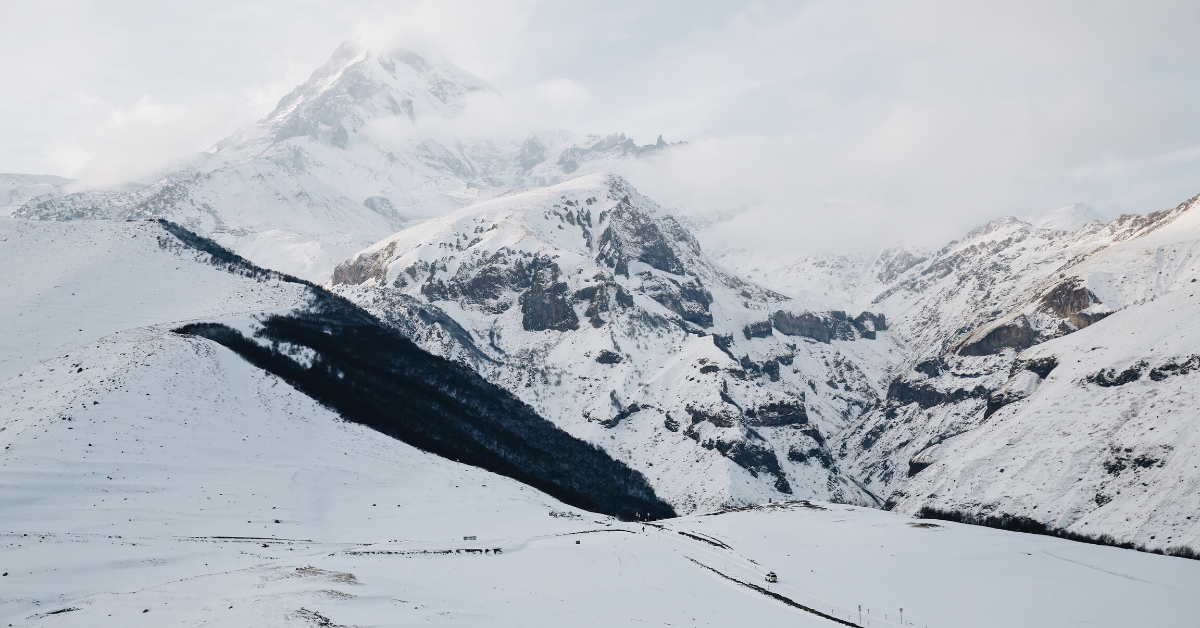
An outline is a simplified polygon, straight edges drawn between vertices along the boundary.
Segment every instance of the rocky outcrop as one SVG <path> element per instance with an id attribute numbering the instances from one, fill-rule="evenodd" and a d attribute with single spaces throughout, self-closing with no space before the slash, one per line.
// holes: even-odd
<path id="1" fill-rule="evenodd" d="M 923 382 L 912 383 L 907 381 L 897 380 L 890 384 L 887 395 L 887 400 L 892 404 L 900 406 L 916 403 L 925 409 L 948 403 L 957 403 L 969 398 L 984 398 L 989 396 L 989 391 L 981 386 L 977 386 L 971 389 L 961 388 L 950 391 L 942 391 L 930 384 Z"/>
<path id="2" fill-rule="evenodd" d="M 643 277 L 643 292 L 685 321 L 707 328 L 712 327 L 713 319 L 709 306 L 712 302 L 712 296 L 699 281 L 693 278 L 685 282 L 680 282 L 668 277 L 656 276 L 647 272 Z"/>
<path id="3" fill-rule="evenodd" d="M 743 441 L 707 440 L 700 445 L 707 449 L 714 449 L 749 472 L 752 476 L 757 477 L 761 473 L 773 475 L 776 479 L 774 486 L 780 493 L 791 494 L 792 490 L 782 471 L 778 458 L 773 450 Z"/>
<path id="4" fill-rule="evenodd" d="M 768 321 L 762 321 L 749 324 L 743 327 L 743 334 L 747 340 L 754 338 L 764 338 L 772 335 L 772 324 Z"/>
<path id="5" fill-rule="evenodd" d="M 1087 288 L 1085 282 L 1078 278 L 1071 278 L 1057 285 L 1043 296 L 1041 300 L 1041 310 L 1057 318 L 1066 319 L 1077 329 L 1082 329 L 1108 316 L 1111 312 L 1099 311 L 1086 311 L 1101 303 L 1097 296 Z"/>
<path id="6" fill-rule="evenodd" d="M 370 254 L 363 254 L 339 264 L 335 269 L 331 279 L 333 285 L 359 285 L 372 282 L 376 285 L 383 285 L 386 281 L 388 266 L 395 251 L 395 243 L 389 243 L 385 248 Z"/>
<path id="7" fill-rule="evenodd" d="M 854 326 L 844 312 L 831 312 L 827 317 L 809 312 L 794 313 L 781 310 L 776 312 L 771 316 L 770 321 L 774 328 L 786 335 L 807 337 L 827 344 L 833 340 L 855 340 Z"/>
<path id="8" fill-rule="evenodd" d="M 1037 374 L 1041 379 L 1045 379 L 1059 364 L 1059 360 L 1054 356 L 1047 356 L 1047 357 L 1024 360 L 1019 359 L 1014 362 L 1012 369 L 1013 373 L 1020 370 L 1026 370 Z"/>
<path id="9" fill-rule="evenodd" d="M 609 211 L 610 224 L 602 233 L 597 243 L 599 252 L 597 261 L 605 264 L 617 274 L 628 276 L 628 261 L 635 260 L 642 262 L 655 269 L 676 275 L 684 275 L 683 266 L 653 218 L 633 208 L 627 195 Z"/>
<path id="10" fill-rule="evenodd" d="M 791 425 L 797 426 L 807 424 L 808 418 L 804 405 L 800 403 L 792 403 L 781 402 L 766 404 L 755 409 L 745 410 L 746 425 L 766 427 L 777 427 Z"/>
<path id="11" fill-rule="evenodd" d="M 976 340 L 970 341 L 958 350 L 959 354 L 965 356 L 974 356 L 993 355 L 1010 348 L 1019 352 L 1033 345 L 1037 335 L 1026 315 L 1021 315 L 1015 320 L 1009 323 L 995 327 Z"/>
<path id="12" fill-rule="evenodd" d="M 1103 387 L 1110 387 L 1121 386 L 1139 380 L 1146 369 L 1147 365 L 1145 361 L 1140 361 L 1119 372 L 1111 368 L 1102 370 L 1085 378 L 1086 382 L 1096 384 Z"/>
<path id="13" fill-rule="evenodd" d="M 623 357 L 616 353 L 606 349 L 600 351 L 595 360 L 597 363 L 606 364 L 617 364 L 623 362 Z"/>
<path id="14" fill-rule="evenodd" d="M 882 314 L 876 314 L 864 311 L 858 316 L 854 318 L 851 322 L 862 338 L 875 339 L 877 331 L 886 331 L 888 328 L 886 322 L 886 317 Z"/>
<path id="15" fill-rule="evenodd" d="M 536 283 L 520 296 L 520 304 L 522 312 L 522 326 L 527 331 L 565 331 L 579 329 L 579 322 L 568 297 L 569 291 L 566 283 L 556 282 Z"/>

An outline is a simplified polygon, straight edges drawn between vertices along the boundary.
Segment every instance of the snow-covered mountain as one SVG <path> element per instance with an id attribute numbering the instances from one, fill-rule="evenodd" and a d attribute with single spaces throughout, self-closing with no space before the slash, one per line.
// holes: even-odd
<path id="1" fill-rule="evenodd" d="M 1200 544 L 1200 492 L 1194 424 L 1200 353 L 1195 319 L 1200 227 L 1197 198 L 1166 211 L 1105 222 L 1081 204 L 990 222 L 935 251 L 901 246 L 873 255 L 769 256 L 749 250 L 703 251 L 691 230 L 610 170 L 615 162 L 664 150 L 665 141 L 640 146 L 619 133 L 605 137 L 546 131 L 513 142 L 470 140 L 450 131 L 478 100 L 497 97 L 483 80 L 405 50 L 378 52 L 347 44 L 255 126 L 224 140 L 157 183 L 129 191 L 68 193 L 69 179 L 0 174 L 0 215 L 0 241 L 6 272 L 0 374 L 17 408 L 32 394 L 27 376 L 83 347 L 129 373 L 142 368 L 120 355 L 202 355 L 241 356 L 259 375 L 354 421 L 419 447 L 521 481 L 573 506 L 624 516 L 700 513 L 773 501 L 810 498 L 1029 530 L 1105 538 L 1164 551 L 1191 552 Z M 10 436 L 41 434 L 53 403 L 39 402 Z M 197 232 L 263 266 L 323 282 L 331 292 L 255 266 L 191 232 Z M 223 411 L 254 402 L 256 393 L 217 403 Z M 35 393 L 61 405 L 65 384 Z"/>
<path id="2" fill-rule="evenodd" d="M 280 626 L 384 625 L 421 622 L 526 626 L 647 622 L 726 625 L 751 619 L 768 625 L 899 624 L 899 607 L 909 623 L 931 626 L 1061 625 L 1071 620 L 1116 627 L 1144 622 L 1180 626 L 1194 616 L 1200 593 L 1200 563 L 1170 558 L 827 503 L 790 501 L 639 525 L 580 509 L 511 478 L 423 451 L 369 426 L 295 373 L 332 374 L 360 392 L 358 404 L 370 408 L 379 398 L 368 379 L 340 369 L 353 365 L 318 343 L 286 343 L 280 334 L 335 297 L 284 275 L 258 269 L 184 230 L 158 222 L 71 221 L 51 222 L 0 219 L 0 285 L 9 298 L 0 303 L 0 359 L 0 498 L 5 526 L 0 532 L 0 625 L 127 626 L 133 623 Z M 171 331 L 215 322 L 244 335 L 242 344 Z M 316 332 L 346 346 L 338 327 L 349 319 L 323 318 Z M 426 385 L 426 395 L 448 390 L 465 400 L 482 381 L 451 386 Z M 437 360 L 430 357 L 406 377 L 426 377 Z M 361 318 L 355 334 L 385 327 Z M 830 341 L 858 347 L 881 340 L 874 340 Z M 646 263 L 627 257 L 631 272 Z"/>
<path id="3" fill-rule="evenodd" d="M 1090 535 L 1164 548 L 1195 546 L 1200 535 L 1200 502 L 1194 495 L 1196 452 L 1185 416 L 1197 406 L 1186 393 L 1191 355 L 1197 353 L 1193 279 L 1200 278 L 1200 210 L 1194 198 L 1169 211 L 1121 217 L 1105 225 L 1080 205 L 1053 210 L 1028 222 L 1011 218 L 995 220 L 935 252 L 892 249 L 872 260 L 818 256 L 778 264 L 808 271 L 811 283 L 841 277 L 839 298 L 884 313 L 892 332 L 908 350 L 882 399 L 833 440 L 840 461 L 865 486 L 905 512 L 933 509 L 972 520 Z M 794 290 L 802 278 L 763 272 L 763 283 L 782 291 Z M 722 259 L 756 265 L 746 254 L 733 251 Z M 1166 412 L 1155 399 L 1169 394 L 1173 401 Z"/>
<path id="4" fill-rule="evenodd" d="M 564 131 L 535 133 L 523 141 L 497 142 L 455 136 L 453 122 L 475 97 L 496 93 L 485 81 L 451 64 L 434 62 L 408 50 L 374 51 L 347 42 L 305 82 L 282 99 L 274 111 L 253 126 L 223 140 L 163 179 L 133 192 L 51 193 L 31 200 L 14 213 L 17 217 L 59 220 L 86 218 L 129 219 L 165 218 L 211 238 L 260 265 L 319 282 L 327 279 L 335 264 L 402 227 L 514 189 L 552 184 L 624 159 L 665 148 L 664 141 L 640 147 L 622 134 L 583 137 Z"/>
<path id="5" fill-rule="evenodd" d="M 396 233 L 337 267 L 330 284 L 339 292 L 399 328 L 428 350 L 469 364 L 490 380 L 511 391 L 568 432 L 596 444 L 647 476 L 659 494 L 681 512 L 704 511 L 797 496 L 879 505 L 838 468 L 826 441 L 882 396 L 885 370 L 905 355 L 889 333 L 886 319 L 868 312 L 810 311 L 801 303 L 738 278 L 711 262 L 685 228 L 618 176 L 597 174 L 484 202 Z"/>
<path id="6" fill-rule="evenodd" d="M 50 175 L 36 175 L 5 173 L 0 173 L 0 217 L 7 217 L 18 210 L 33 198 L 48 196 L 55 196 L 63 193 L 66 186 L 72 183 L 71 179 Z"/>

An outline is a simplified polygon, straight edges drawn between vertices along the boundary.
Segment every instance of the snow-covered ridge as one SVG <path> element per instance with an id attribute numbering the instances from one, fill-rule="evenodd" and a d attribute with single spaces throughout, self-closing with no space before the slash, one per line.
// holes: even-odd
<path id="1" fill-rule="evenodd" d="M 1101 626 L 1186 625 L 1200 596 L 1200 563 L 833 504 L 801 501 L 756 505 L 717 515 L 684 517 L 641 527 L 576 509 L 508 478 L 426 453 L 372 430 L 344 421 L 325 406 L 214 342 L 169 332 L 182 322 L 219 319 L 247 334 L 262 329 L 266 313 L 286 314 L 311 306 L 311 289 L 268 272 L 233 272 L 235 263 L 196 249 L 162 223 L 93 221 L 39 222 L 0 219 L 0 264 L 5 268 L 0 339 L 6 372 L 0 376 L 0 497 L 6 525 L 0 532 L 0 624 L 80 626 L 190 624 L 277 626 L 435 622 L 528 625 L 663 623 L 829 625 L 815 612 L 852 622 L 892 625 L 901 606 L 906 620 L 924 626 L 1056 626 L 1078 620 Z M 831 359 L 878 345 L 890 332 L 871 340 L 795 340 Z M 1148 477 L 1142 451 L 1113 454 L 1126 487 Z M 627 259 L 631 281 L 652 241 L 622 242 L 608 252 Z M 1056 342 L 1085 337 L 1133 309 Z M 1102 363 L 1120 368 L 1131 354 L 1111 353 Z M 1164 353 L 1148 363 L 1160 373 L 1169 370 Z M 758 336 L 730 348 L 770 341 Z M 1169 297 L 1154 301 L 1171 312 Z"/>
<path id="2" fill-rule="evenodd" d="M 331 287 L 401 329 L 426 349 L 464 362 L 517 395 L 568 432 L 591 441 L 642 472 L 678 511 L 709 510 L 791 495 L 875 503 L 834 464 L 825 440 L 881 395 L 879 377 L 898 351 L 883 316 L 806 309 L 803 304 L 740 279 L 710 262 L 686 228 L 618 176 L 598 174 L 481 203 L 399 232 L 364 250 L 335 269 Z"/>
<path id="3" fill-rule="evenodd" d="M 668 147 L 664 141 L 640 146 L 622 134 L 582 136 L 563 131 L 541 131 L 522 140 L 498 141 L 456 137 L 450 129 L 472 96 L 495 93 L 483 80 L 451 64 L 437 63 L 408 50 L 374 51 L 346 43 L 310 79 L 283 98 L 272 113 L 251 127 L 228 137 L 154 184 L 132 191 L 98 191 L 63 194 L 61 189 L 45 189 L 14 212 L 17 217 L 48 220 L 101 219 L 119 220 L 165 218 L 216 240 L 259 265 L 322 283 L 343 259 L 406 226 L 509 191 L 551 184 Z"/>
<path id="4" fill-rule="evenodd" d="M 892 504 L 911 513 L 929 507 L 981 516 L 1029 517 L 1050 528 L 1113 537 L 1120 541 L 1171 547 L 1161 542 L 1187 520 L 1118 517 L 1134 504 L 1174 493 L 1132 484 L 1114 495 L 1078 494 L 1083 477 L 1105 478 L 1105 452 L 1114 447 L 1138 450 L 1145 437 L 1127 434 L 1116 439 L 1113 427 L 1082 432 L 1063 426 L 1072 436 L 1058 444 L 1045 433 L 1005 465 L 989 471 L 971 465 L 994 455 L 1006 425 L 1024 425 L 1022 399 L 1045 398 L 1055 407 L 1090 407 L 1089 421 L 1123 421 L 1146 412 L 1144 405 L 1130 409 L 1115 399 L 1093 406 L 1101 370 L 1116 379 L 1130 364 L 1096 365 L 1097 349 L 1120 341 L 1125 334 L 1117 321 L 1136 321 L 1155 333 L 1193 333 L 1190 318 L 1156 318 L 1138 314 L 1159 300 L 1192 292 L 1200 273 L 1200 212 L 1194 198 L 1172 209 L 1143 216 L 1125 215 L 1105 225 L 1091 223 L 1074 232 L 1038 229 L 1012 219 L 997 220 L 953 243 L 900 276 L 874 299 L 898 334 L 905 335 L 915 348 L 890 384 L 886 400 L 837 437 L 839 450 L 868 488 L 893 497 Z M 1050 465 L 1033 484 L 997 469 L 1022 468 L 1062 459 L 1045 448 L 1075 447 L 1076 465 Z M 1048 388 L 1038 385 L 1059 364 L 1090 365 L 1091 373 Z M 1148 375 L 1156 350 L 1146 345 L 1134 352 L 1143 354 Z M 1192 460 L 1183 445 L 1175 449 L 1182 470 Z M 1049 495 L 1073 495 L 1073 506 Z M 1093 339 L 1087 348 L 1073 344 L 1076 338 Z M 955 443 L 975 443 L 971 454 Z M 1071 347 L 1047 356 L 1051 346 Z M 1190 353 L 1170 358 L 1184 364 Z M 1198 506 L 1185 498 L 1183 509 Z M 952 503 L 940 497 L 953 494 Z"/>
<path id="5" fill-rule="evenodd" d="M 66 186 L 72 183 L 71 179 L 50 175 L 34 175 L 7 173 L 0 173 L 0 217 L 7 217 L 19 209 L 31 199 L 43 196 L 61 194 Z"/>

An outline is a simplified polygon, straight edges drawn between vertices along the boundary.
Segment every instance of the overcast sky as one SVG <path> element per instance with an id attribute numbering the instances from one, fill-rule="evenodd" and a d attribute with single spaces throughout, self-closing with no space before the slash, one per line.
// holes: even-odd
<path id="1" fill-rule="evenodd" d="M 536 0 L 371 2 L 363 0 L 216 0 L 212 2 L 0 0 L 0 171 L 144 178 L 168 161 L 201 149 L 269 112 L 277 100 L 326 60 L 339 42 L 356 37 L 373 45 L 402 45 L 449 60 L 493 83 L 508 99 L 541 103 L 553 113 L 539 123 L 581 132 L 624 132 L 640 142 L 687 140 L 687 150 L 627 172 L 635 184 L 664 202 L 692 212 L 734 214 L 728 233 L 784 245 L 870 248 L 890 239 L 953 236 L 989 217 L 1083 202 L 1108 215 L 1165 209 L 1200 191 L 1200 2 L 998 2 L 886 1 L 740 2 L 664 1 L 544 2 Z"/>

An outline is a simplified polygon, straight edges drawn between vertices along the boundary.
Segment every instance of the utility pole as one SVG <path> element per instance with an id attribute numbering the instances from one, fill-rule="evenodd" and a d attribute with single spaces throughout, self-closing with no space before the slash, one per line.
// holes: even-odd
<path id="1" fill-rule="evenodd" d="M 858 622 L 861 627 L 862 624 L 862 606 L 858 605 L 859 622 Z"/>
<path id="2" fill-rule="evenodd" d="M 901 624 L 903 627 L 904 622 L 903 621 L 903 608 L 900 608 L 900 618 Z"/>

